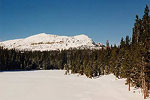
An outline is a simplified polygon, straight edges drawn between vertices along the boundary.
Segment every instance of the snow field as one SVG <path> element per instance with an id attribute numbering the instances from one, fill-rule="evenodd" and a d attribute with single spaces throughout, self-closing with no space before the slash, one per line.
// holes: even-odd
<path id="1" fill-rule="evenodd" d="M 35 71 L 5 72 L 0 72 L 0 100 L 144 100 L 142 95 L 139 90 L 135 90 L 135 94 L 133 89 L 132 87 L 132 91 L 128 91 L 128 86 L 125 85 L 125 79 L 116 79 L 114 75 L 110 74 L 111 75 L 105 75 L 95 79 L 86 78 L 85 76 L 71 75 L 64 75 L 65 71 L 63 70 L 43 70 L 39 71 Z"/>

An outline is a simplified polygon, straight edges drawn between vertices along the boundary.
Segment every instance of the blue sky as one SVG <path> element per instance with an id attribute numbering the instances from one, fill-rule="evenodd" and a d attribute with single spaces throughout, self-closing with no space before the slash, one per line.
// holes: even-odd
<path id="1" fill-rule="evenodd" d="M 120 41 L 121 37 L 126 37 L 124 36 L 129 35 L 131 36 L 136 14 L 137 14 L 141 17 L 142 17 L 144 13 L 144 9 L 146 4 L 150 5 L 150 0 L 0 0 L 0 39 L 1 41 L 19 38 L 24 38 L 31 35 L 37 34 L 42 32 L 59 35 L 67 35 L 69 36 L 81 34 L 86 34 L 96 42 L 100 42 L 105 44 L 106 40 L 109 40 L 111 44 L 115 44 L 114 43 L 118 44 Z"/>

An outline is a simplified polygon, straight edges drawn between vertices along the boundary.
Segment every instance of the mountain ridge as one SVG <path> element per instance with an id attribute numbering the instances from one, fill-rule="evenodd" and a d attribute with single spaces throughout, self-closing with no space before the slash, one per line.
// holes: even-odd
<path id="1" fill-rule="evenodd" d="M 86 35 L 83 34 L 74 36 L 62 36 L 50 34 L 42 33 L 38 33 L 40 34 L 33 35 L 23 39 L 17 39 L 4 41 L 0 42 L 0 46 L 5 47 L 3 48 L 14 49 L 20 50 L 33 51 L 43 51 L 60 50 L 67 50 L 72 48 L 83 49 L 100 49 L 101 47 L 100 45 L 96 45 L 96 43 L 90 38 Z"/>

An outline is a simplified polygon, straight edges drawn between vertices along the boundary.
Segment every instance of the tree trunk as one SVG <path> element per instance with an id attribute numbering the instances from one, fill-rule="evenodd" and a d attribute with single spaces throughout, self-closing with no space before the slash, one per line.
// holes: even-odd
<path id="1" fill-rule="evenodd" d="M 129 85 L 128 89 L 130 92 L 130 77 L 128 80 L 128 87 Z"/>

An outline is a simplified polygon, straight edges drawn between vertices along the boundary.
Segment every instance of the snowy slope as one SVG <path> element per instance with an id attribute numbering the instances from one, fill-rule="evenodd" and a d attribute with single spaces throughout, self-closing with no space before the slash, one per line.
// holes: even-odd
<path id="1" fill-rule="evenodd" d="M 0 75 L 0 100 L 144 100 L 142 95 L 140 91 L 138 90 L 133 90 L 133 87 L 131 92 L 128 91 L 128 86 L 125 85 L 125 80 L 123 79 L 116 79 L 114 75 L 110 75 L 102 76 L 96 79 L 91 79 L 84 76 L 70 75 L 64 75 L 65 71 L 57 70 L 50 70 L 46 71 L 36 71 L 8 72 L 1 72 Z"/>
<path id="2" fill-rule="evenodd" d="M 24 39 L 9 40 L 9 41 L 0 42 L 0 46 L 2 46 L 6 48 L 10 49 L 14 48 L 20 50 L 31 50 L 33 51 L 38 50 L 42 51 L 57 50 L 67 49 L 74 48 L 89 48 L 93 49 L 93 48 L 97 49 L 102 47 L 96 45 L 88 36 L 84 35 L 72 36 L 73 37 L 65 36 L 61 36 L 48 34 L 44 33 L 41 33 L 39 34 L 28 37 Z"/>

